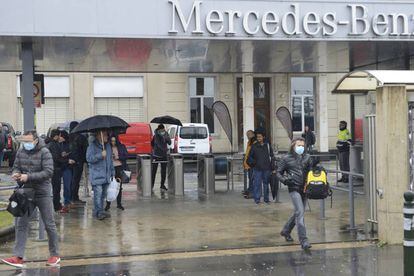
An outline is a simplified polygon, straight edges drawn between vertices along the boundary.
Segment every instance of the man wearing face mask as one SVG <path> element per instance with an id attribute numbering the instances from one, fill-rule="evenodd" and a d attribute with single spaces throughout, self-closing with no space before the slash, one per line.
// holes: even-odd
<path id="1" fill-rule="evenodd" d="M 44 223 L 48 237 L 50 257 L 45 265 L 52 266 L 59 266 L 60 260 L 58 250 L 58 235 L 54 217 L 52 194 L 51 178 L 54 170 L 52 154 L 45 146 L 43 140 L 39 139 L 35 130 L 25 132 L 22 138 L 23 147 L 18 150 L 14 164 L 12 178 L 20 184 L 24 185 L 25 190 L 29 195 L 29 190 L 34 193 L 34 205 L 39 209 L 41 217 Z M 28 212 L 25 216 L 17 218 L 15 239 L 14 256 L 1 260 L 6 264 L 20 268 L 24 266 L 24 260 L 23 260 L 28 233 L 28 225 L 31 218 Z"/>
<path id="2" fill-rule="evenodd" d="M 152 168 L 152 189 L 155 183 L 155 179 L 158 167 L 158 162 L 163 162 L 161 165 L 161 184 L 160 189 L 164 191 L 168 190 L 165 185 L 166 175 L 167 163 L 164 161 L 167 161 L 168 147 L 171 143 L 171 140 L 168 134 L 165 130 L 164 124 L 160 124 L 156 130 L 155 129 L 155 134 L 151 142 L 152 148 L 153 149 L 152 154 L 153 159 Z"/>
<path id="3" fill-rule="evenodd" d="M 294 208 L 294 212 L 290 219 L 288 220 L 280 234 L 289 242 L 294 241 L 290 234 L 296 224 L 298 232 L 299 240 L 303 249 L 306 250 L 310 249 L 311 247 L 306 234 L 306 229 L 304 220 L 304 216 L 306 203 L 306 198 L 304 194 L 304 188 L 307 174 L 312 167 L 313 162 L 310 156 L 304 153 L 305 151 L 305 140 L 302 138 L 297 138 L 292 141 L 289 153 L 283 157 L 279 164 L 277 171 L 277 176 L 282 183 L 288 186 L 289 194 Z"/>
<path id="4" fill-rule="evenodd" d="M 351 138 L 351 134 L 347 128 L 347 122 L 345 121 L 341 121 L 339 125 L 338 141 L 337 142 L 336 146 L 338 151 L 339 159 L 340 170 L 343 171 L 350 171 L 349 159 L 350 153 L 350 146 L 352 142 Z M 347 174 L 343 174 L 341 179 L 338 180 L 338 182 L 342 182 L 347 183 L 349 182 L 349 178 Z"/>

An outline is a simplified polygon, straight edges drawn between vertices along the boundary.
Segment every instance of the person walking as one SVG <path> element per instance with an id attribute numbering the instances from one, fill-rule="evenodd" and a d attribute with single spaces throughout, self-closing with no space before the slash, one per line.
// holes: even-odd
<path id="1" fill-rule="evenodd" d="M 350 131 L 347 128 L 347 122 L 345 121 L 340 121 L 339 126 L 339 131 L 337 137 L 337 141 L 336 146 L 338 151 L 340 170 L 343 171 L 349 172 L 350 170 L 349 158 L 350 156 L 350 146 L 352 142 L 351 137 Z M 342 174 L 342 178 L 337 181 L 339 182 L 348 183 L 349 181 L 349 176 L 346 174 Z"/>
<path id="2" fill-rule="evenodd" d="M 316 142 L 316 138 L 313 132 L 310 128 L 310 127 L 306 125 L 304 133 L 302 134 L 302 138 L 306 139 L 305 140 L 306 152 L 310 154 L 311 154 L 314 148 L 314 146 Z"/>
<path id="3" fill-rule="evenodd" d="M 117 198 L 117 208 L 121 210 L 125 210 L 122 204 L 122 189 L 123 191 L 122 184 L 122 174 L 124 170 L 127 170 L 127 165 L 128 153 L 125 145 L 121 143 L 117 137 L 116 136 L 112 136 L 110 142 L 111 142 L 112 154 L 112 159 L 113 165 L 115 169 L 115 176 L 120 182 L 120 189 Z M 106 204 L 105 211 L 109 211 L 111 204 L 111 202 L 107 201 Z"/>
<path id="4" fill-rule="evenodd" d="M 301 138 L 297 138 L 292 141 L 289 153 L 283 157 L 278 166 L 277 175 L 280 181 L 288 187 L 289 194 L 294 208 L 294 212 L 285 225 L 280 234 L 289 242 L 293 241 L 291 233 L 296 224 L 299 240 L 303 249 L 306 250 L 310 249 L 311 247 L 306 234 L 306 228 L 304 218 L 305 208 L 307 200 L 304 194 L 304 188 L 307 174 L 312 167 L 312 158 L 307 154 L 305 154 L 305 139 Z"/>
<path id="5" fill-rule="evenodd" d="M 151 142 L 152 150 L 152 189 L 154 188 L 155 180 L 158 167 L 158 162 L 162 162 L 161 165 L 161 182 L 160 189 L 166 191 L 168 190 L 165 185 L 167 165 L 168 145 L 171 145 L 171 140 L 163 124 L 160 124 L 155 131 L 154 137 Z"/>
<path id="6" fill-rule="evenodd" d="M 77 134 L 70 134 L 69 137 L 73 155 L 75 163 L 73 165 L 73 171 L 72 190 L 71 192 L 72 202 L 76 204 L 85 204 L 85 201 L 80 200 L 79 193 L 80 183 L 82 176 L 83 171 L 86 160 L 86 152 L 88 145 L 87 139 L 84 134 L 80 134 L 76 133 Z M 70 125 L 71 130 L 78 125 L 77 121 Z"/>
<path id="7" fill-rule="evenodd" d="M 24 188 L 31 189 L 34 193 L 34 197 L 33 204 L 39 209 L 40 215 L 44 223 L 48 238 L 50 256 L 45 265 L 52 266 L 58 266 L 60 262 L 58 239 L 58 233 L 54 218 L 52 195 L 51 178 L 53 174 L 53 159 L 51 153 L 45 146 L 43 140 L 39 139 L 36 130 L 25 132 L 22 138 L 23 147 L 18 150 L 15 161 L 12 173 L 12 178 L 18 182 L 24 185 Z M 28 224 L 31 219 L 28 212 L 25 216 L 17 218 L 15 236 L 14 256 L 1 261 L 12 266 L 20 268 L 24 266 L 24 257 L 25 249 L 28 233 Z"/>
<path id="8" fill-rule="evenodd" d="M 89 165 L 89 179 L 91 183 L 94 195 L 93 201 L 94 203 L 94 209 L 93 214 L 95 218 L 102 220 L 110 217 L 110 214 L 104 211 L 104 204 L 107 194 L 107 189 L 111 179 L 115 176 L 115 172 L 112 160 L 112 150 L 110 145 L 108 142 L 108 134 L 106 130 L 96 132 L 95 136 L 91 136 L 89 145 L 87 149 L 86 159 Z"/>
<path id="9" fill-rule="evenodd" d="M 63 190 L 64 205 L 61 211 L 63 213 L 68 213 L 71 206 L 72 200 L 71 192 L 72 192 L 73 168 L 72 168 L 75 163 L 74 158 L 74 154 L 70 146 L 69 139 L 69 134 L 65 131 L 60 131 L 60 139 L 61 155 L 63 159 L 62 166 L 61 166 L 63 182 L 64 192 Z"/>
<path id="10" fill-rule="evenodd" d="M 248 141 L 246 150 L 243 162 L 243 166 L 246 173 L 247 173 L 248 179 L 248 186 L 247 190 L 243 192 L 244 197 L 247 199 L 251 197 L 253 193 L 253 181 L 252 176 L 253 172 L 252 168 L 248 165 L 248 158 L 250 154 L 251 148 L 254 143 L 256 143 L 256 138 L 255 134 L 253 130 L 247 130 L 246 134 Z"/>
<path id="11" fill-rule="evenodd" d="M 256 138 L 257 142 L 252 145 L 248 159 L 248 164 L 253 170 L 253 197 L 256 204 L 260 204 L 260 201 L 262 193 L 262 187 L 263 189 L 264 203 L 270 203 L 269 198 L 269 192 L 270 176 L 272 172 L 272 161 L 274 157 L 273 151 L 271 145 L 265 141 L 264 133 L 260 131 L 256 131 Z"/>
<path id="12" fill-rule="evenodd" d="M 62 156 L 62 152 L 61 147 L 59 142 L 60 136 L 60 131 L 56 129 L 51 131 L 50 140 L 47 147 L 51 153 L 53 159 L 54 167 L 52 179 L 53 200 L 54 210 L 57 212 L 61 212 L 65 214 L 66 210 L 62 210 L 61 198 L 60 198 L 62 178 L 62 167 L 65 162 L 65 158 Z"/>

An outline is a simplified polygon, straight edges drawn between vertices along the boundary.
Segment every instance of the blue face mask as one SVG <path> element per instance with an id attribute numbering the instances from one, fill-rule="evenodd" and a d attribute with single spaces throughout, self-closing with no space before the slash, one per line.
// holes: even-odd
<path id="1" fill-rule="evenodd" d="M 302 146 L 297 146 L 295 147 L 295 151 L 298 155 L 302 155 L 304 152 L 304 147 Z"/>
<path id="2" fill-rule="evenodd" d="M 26 143 L 28 142 L 24 143 L 23 142 L 23 146 L 25 150 L 30 151 L 34 149 L 35 147 L 36 146 L 32 143 Z"/>

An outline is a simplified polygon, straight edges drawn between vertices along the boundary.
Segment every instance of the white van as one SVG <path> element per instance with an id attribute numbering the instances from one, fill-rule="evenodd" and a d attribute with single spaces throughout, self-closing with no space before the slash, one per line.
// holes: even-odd
<path id="1" fill-rule="evenodd" d="M 211 142 L 211 138 L 207 124 L 190 123 L 186 123 L 181 126 L 172 126 L 168 128 L 168 132 L 172 141 L 171 145 L 169 147 L 171 152 L 186 155 L 194 155 L 206 153 L 211 153 L 212 149 Z"/>

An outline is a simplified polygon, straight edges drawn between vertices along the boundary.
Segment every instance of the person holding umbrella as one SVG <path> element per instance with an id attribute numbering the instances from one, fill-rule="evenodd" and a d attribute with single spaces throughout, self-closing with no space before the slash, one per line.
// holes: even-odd
<path id="1" fill-rule="evenodd" d="M 100 220 L 110 217 L 108 213 L 103 210 L 107 194 L 107 189 L 113 177 L 115 176 L 115 171 L 112 159 L 112 149 L 108 141 L 108 134 L 106 130 L 102 130 L 95 133 L 95 137 L 92 136 L 91 141 L 87 149 L 87 153 L 86 158 L 89 165 L 89 177 L 94 194 L 94 209 L 93 216 Z"/>
<path id="2" fill-rule="evenodd" d="M 171 145 L 171 140 L 163 124 L 160 124 L 156 130 L 151 143 L 153 149 L 152 152 L 153 161 L 152 166 L 152 189 L 155 183 L 155 179 L 158 167 L 158 162 L 162 162 L 161 165 L 161 184 L 160 189 L 166 191 L 168 190 L 165 185 L 166 175 L 167 163 L 168 145 Z"/>

